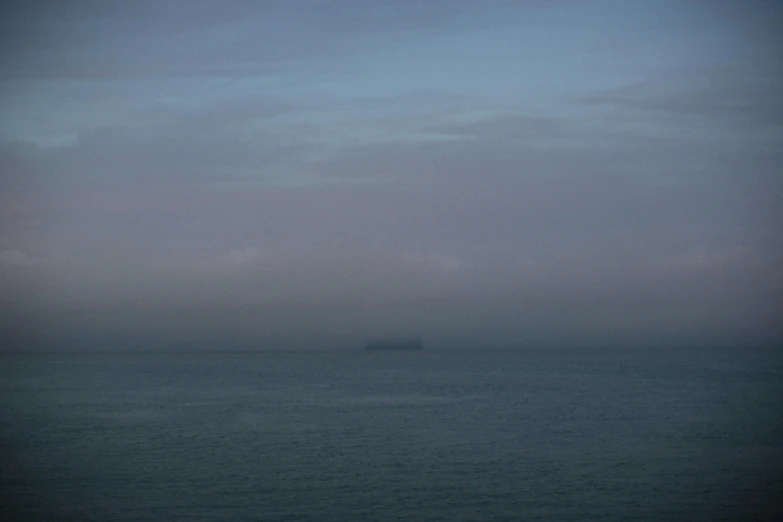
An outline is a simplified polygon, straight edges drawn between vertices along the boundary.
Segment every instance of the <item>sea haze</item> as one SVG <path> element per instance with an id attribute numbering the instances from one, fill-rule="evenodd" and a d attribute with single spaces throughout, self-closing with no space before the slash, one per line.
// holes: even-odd
<path id="1" fill-rule="evenodd" d="M 5 354 L 2 361 L 0 492 L 5 520 L 248 521 L 624 520 L 664 521 L 771 520 L 783 497 L 783 417 L 778 406 L 783 393 L 783 372 L 777 352 L 738 350 L 471 351 L 371 352 L 361 351 L 192 354 L 130 353 Z"/>

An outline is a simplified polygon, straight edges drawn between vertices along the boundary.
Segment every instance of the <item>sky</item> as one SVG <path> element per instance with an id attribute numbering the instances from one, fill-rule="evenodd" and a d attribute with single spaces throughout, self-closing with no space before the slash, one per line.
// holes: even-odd
<path id="1" fill-rule="evenodd" d="M 780 341 L 783 243 L 780 232 L 783 149 L 783 9 L 773 1 L 467 0 L 76 0 L 5 2 L 0 19 L 0 310 L 3 335 L 23 346 L 110 346 L 308 348 L 360 346 L 368 337 L 415 335 L 437 348 L 739 345 Z"/>

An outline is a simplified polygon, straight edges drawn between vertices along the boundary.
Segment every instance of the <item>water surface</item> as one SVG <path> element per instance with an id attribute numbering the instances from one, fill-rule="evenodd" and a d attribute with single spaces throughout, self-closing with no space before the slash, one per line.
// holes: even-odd
<path id="1" fill-rule="evenodd" d="M 783 407 L 783 370 L 774 351 L 738 350 L 444 352 L 294 352 L 169 354 L 20 354 L 3 356 L 0 437 L 2 511 L 18 519 L 42 520 L 187 521 L 274 521 L 645 520 L 773 520 L 776 498 L 783 498 Z"/>

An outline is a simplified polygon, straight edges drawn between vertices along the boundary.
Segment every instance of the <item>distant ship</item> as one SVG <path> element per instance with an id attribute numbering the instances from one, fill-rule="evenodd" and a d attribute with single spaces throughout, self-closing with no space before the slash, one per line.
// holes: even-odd
<path id="1" fill-rule="evenodd" d="M 372 341 L 365 345 L 365 350 L 386 351 L 398 351 L 423 350 L 423 344 L 421 340 L 413 338 L 415 339 L 388 339 Z"/>

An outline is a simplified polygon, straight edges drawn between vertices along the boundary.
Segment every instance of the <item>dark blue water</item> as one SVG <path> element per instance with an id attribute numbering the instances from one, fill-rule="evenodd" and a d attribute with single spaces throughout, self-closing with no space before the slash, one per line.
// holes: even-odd
<path id="1" fill-rule="evenodd" d="M 367 352 L 226 354 L 80 354 L 3 355 L 0 438 L 2 520 L 209 521 L 290 521 L 627 520 L 659 521 L 712 520 L 772 520 L 783 496 L 783 373 L 778 356 L 770 351 L 657 351 L 653 352 L 452 352 L 376 353 Z"/>

